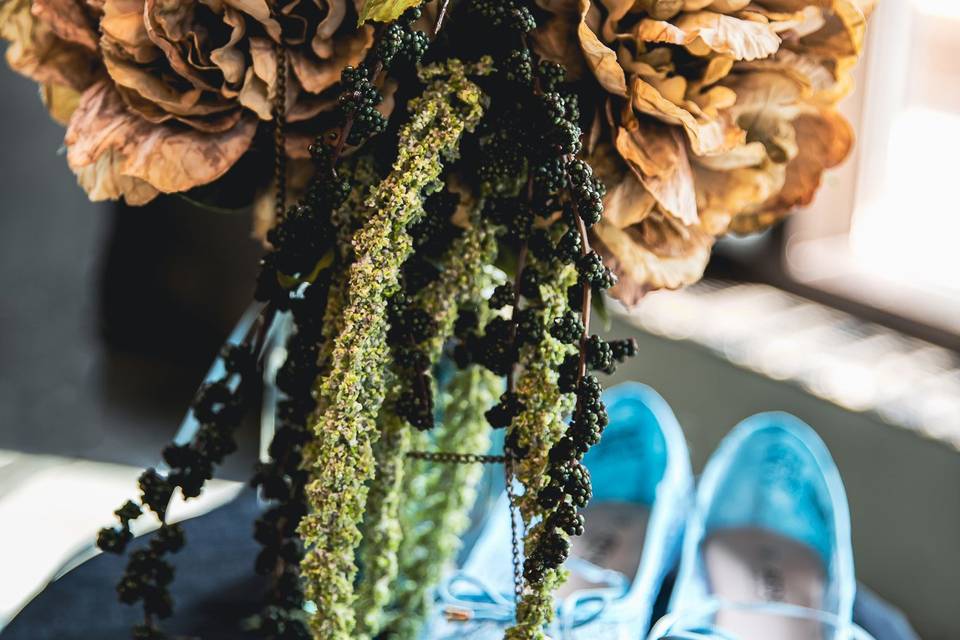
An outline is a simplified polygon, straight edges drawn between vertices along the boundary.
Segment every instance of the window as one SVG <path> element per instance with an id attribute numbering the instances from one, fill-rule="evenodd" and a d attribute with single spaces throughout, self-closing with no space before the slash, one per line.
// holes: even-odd
<path id="1" fill-rule="evenodd" d="M 809 209 L 788 220 L 782 235 L 782 275 L 799 290 L 875 311 L 874 317 L 896 326 L 913 325 L 914 333 L 930 337 L 922 328 L 941 335 L 960 336 L 960 0 L 883 0 L 871 19 L 865 55 L 857 72 L 857 88 L 841 107 L 857 132 L 857 145 L 844 166 L 826 174 L 821 191 Z"/>

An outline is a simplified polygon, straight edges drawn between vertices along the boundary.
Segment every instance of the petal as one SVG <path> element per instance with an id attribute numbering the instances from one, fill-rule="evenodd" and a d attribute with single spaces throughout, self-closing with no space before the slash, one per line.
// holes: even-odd
<path id="1" fill-rule="evenodd" d="M 809 205 L 819 187 L 823 171 L 837 165 L 845 159 L 853 145 L 853 132 L 848 122 L 837 112 L 825 109 L 816 114 L 802 115 L 794 121 L 799 147 L 798 155 L 786 166 L 785 179 L 782 189 L 764 202 L 759 212 L 735 216 L 730 228 L 739 233 L 750 233 L 764 228 L 777 221 L 796 207 Z"/>
<path id="2" fill-rule="evenodd" d="M 604 259 L 605 264 L 618 275 L 618 282 L 608 293 L 627 306 L 636 305 L 647 292 L 662 289 L 675 289 L 697 282 L 702 276 L 710 255 L 714 238 L 697 228 L 680 227 L 665 216 L 651 215 L 639 224 L 621 230 L 603 219 L 591 229 L 593 246 Z"/>
<path id="3" fill-rule="evenodd" d="M 93 19 L 84 5 L 74 0 L 34 0 L 31 11 L 33 15 L 47 23 L 53 32 L 62 40 L 80 45 L 92 52 L 97 52 L 98 48 L 97 42 L 98 38 L 97 34 L 91 26 Z"/>
<path id="4" fill-rule="evenodd" d="M 100 22 L 104 49 L 115 55 L 123 54 L 138 63 L 149 63 L 162 55 L 160 51 L 151 41 L 143 18 L 144 10 L 144 0 L 106 0 L 103 6 L 104 14 Z"/>
<path id="5" fill-rule="evenodd" d="M 696 199 L 692 172 L 685 145 L 678 129 L 650 118 L 638 119 L 631 114 L 625 115 L 623 124 L 618 130 L 615 141 L 617 150 L 630 167 L 643 186 L 657 202 L 661 210 L 677 218 L 686 226 L 697 222 Z"/>
<path id="6" fill-rule="evenodd" d="M 578 47 L 572 47 L 568 44 L 577 37 L 579 18 L 575 9 L 569 12 L 562 12 L 549 15 L 545 20 L 539 21 L 538 27 L 530 35 L 533 49 L 541 59 L 557 62 L 566 67 L 568 79 L 578 80 L 587 72 L 583 54 Z"/>
<path id="7" fill-rule="evenodd" d="M 833 105 L 851 92 L 854 85 L 852 71 L 856 61 L 855 57 L 837 59 L 825 58 L 783 48 L 768 59 L 738 64 L 738 70 L 747 70 L 772 71 L 787 77 L 800 85 L 804 101 L 827 105 Z"/>
<path id="8" fill-rule="evenodd" d="M 161 76 L 152 72 L 148 67 L 142 67 L 107 54 L 104 58 L 106 68 L 110 76 L 118 86 L 130 90 L 148 103 L 155 105 L 163 111 L 172 115 L 185 117 L 196 116 L 205 116 L 236 108 L 236 104 L 215 93 L 191 87 L 180 90 Z"/>
<path id="9" fill-rule="evenodd" d="M 63 125 L 66 125 L 79 103 L 81 94 L 72 88 L 65 85 L 61 85 L 52 83 L 41 85 L 41 97 L 51 116 L 54 120 Z"/>
<path id="10" fill-rule="evenodd" d="M 616 53 L 600 41 L 596 34 L 587 23 L 589 14 L 592 6 L 589 0 L 580 0 L 580 20 L 577 31 L 581 49 L 586 59 L 587 64 L 601 85 L 609 92 L 615 95 L 627 96 L 626 79 L 623 69 L 618 62 Z"/>
<path id="11" fill-rule="evenodd" d="M 639 78 L 634 78 L 632 89 L 632 103 L 637 110 L 652 116 L 668 124 L 681 125 L 686 132 L 693 153 L 697 155 L 707 155 L 721 153 L 732 149 L 745 142 L 745 132 L 724 115 L 715 119 L 697 118 L 687 110 L 666 99 L 655 87 Z"/>
<path id="12" fill-rule="evenodd" d="M 339 80 L 341 70 L 348 65 L 355 66 L 361 62 L 373 41 L 373 29 L 367 24 L 345 38 L 337 40 L 333 56 L 328 59 L 318 58 L 311 52 L 301 49 L 290 50 L 288 56 L 291 67 L 305 90 L 311 93 L 318 94 L 335 85 Z"/>
<path id="13" fill-rule="evenodd" d="M 704 223 L 705 230 L 715 236 L 725 232 L 733 219 L 758 211 L 765 202 L 780 191 L 784 184 L 786 170 L 784 165 L 766 160 L 756 167 L 747 167 L 724 171 L 714 171 L 701 166 L 694 167 L 698 211 Z"/>
<path id="14" fill-rule="evenodd" d="M 122 161 L 117 151 L 113 149 L 108 149 L 91 164 L 74 168 L 78 183 L 91 201 L 116 200 L 123 198 L 128 205 L 135 206 L 140 206 L 151 202 L 160 192 L 143 180 L 122 174 L 119 169 Z"/>
<path id="15" fill-rule="evenodd" d="M 726 171 L 759 165 L 767 159 L 766 147 L 760 142 L 749 142 L 724 153 L 710 156 L 700 156 L 695 159 L 697 165 L 716 171 Z"/>
<path id="16" fill-rule="evenodd" d="M 105 80 L 92 86 L 84 93 L 68 127 L 65 139 L 68 163 L 92 199 L 129 198 L 131 203 L 141 203 L 152 190 L 165 193 L 180 192 L 214 181 L 225 173 L 249 147 L 257 126 L 255 117 L 241 119 L 231 130 L 221 134 L 203 133 L 175 123 L 155 125 L 130 112 L 116 90 Z"/>
<path id="17" fill-rule="evenodd" d="M 658 21 L 646 18 L 638 23 L 633 33 L 638 40 L 645 42 L 659 42 L 685 46 L 696 55 L 706 55 L 711 52 L 730 56 L 737 60 L 752 60 L 766 57 L 776 52 L 780 45 L 780 39 L 769 25 L 752 22 L 710 11 L 681 14 L 674 22 Z"/>
<path id="18" fill-rule="evenodd" d="M 53 84 L 82 91 L 93 82 L 100 71 L 97 59 L 86 47 L 62 39 L 56 35 L 48 24 L 31 13 L 31 4 L 29 0 L 8 0 L 0 3 L 0 37 L 11 42 L 6 51 L 6 59 L 12 69 L 42 84 Z"/>
<path id="19" fill-rule="evenodd" d="M 281 30 L 278 22 L 272 18 L 272 14 L 270 6 L 266 0 L 225 0 L 225 4 L 251 17 L 259 22 L 273 41 L 279 42 Z"/>
<path id="20" fill-rule="evenodd" d="M 237 46 L 245 36 L 246 26 L 242 14 L 228 6 L 224 12 L 223 21 L 232 28 L 229 40 L 221 47 L 213 49 L 210 54 L 211 61 L 220 68 L 226 83 L 233 85 L 237 85 L 244 81 L 246 76 L 246 59 L 243 52 Z"/>
<path id="21" fill-rule="evenodd" d="M 862 51 L 866 30 L 866 18 L 865 9 L 869 12 L 873 7 L 872 3 L 853 0 L 833 0 L 824 27 L 801 39 L 801 46 L 806 51 L 829 56 L 858 56 Z"/>

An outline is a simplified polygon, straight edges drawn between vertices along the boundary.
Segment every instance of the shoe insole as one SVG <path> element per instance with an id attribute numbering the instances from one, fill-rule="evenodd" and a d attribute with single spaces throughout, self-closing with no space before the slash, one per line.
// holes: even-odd
<path id="1" fill-rule="evenodd" d="M 611 501 L 587 505 L 582 511 L 585 522 L 583 535 L 571 537 L 571 557 L 577 557 L 599 567 L 616 571 L 626 576 L 631 583 L 639 568 L 650 510 L 645 507 L 634 503 Z M 557 592 L 557 597 L 561 600 L 575 591 L 606 586 L 594 582 L 572 570 L 568 580 Z"/>
<path id="2" fill-rule="evenodd" d="M 781 602 L 817 609 L 822 609 L 825 583 L 823 563 L 815 551 L 806 545 L 768 531 L 754 528 L 739 528 L 718 531 L 707 538 L 704 547 L 704 559 L 708 578 L 714 594 L 722 600 L 751 603 L 760 602 Z M 731 633 L 740 640 L 823 640 L 823 628 L 819 622 L 764 613 L 726 609 L 718 612 L 715 623 L 718 627 Z"/>

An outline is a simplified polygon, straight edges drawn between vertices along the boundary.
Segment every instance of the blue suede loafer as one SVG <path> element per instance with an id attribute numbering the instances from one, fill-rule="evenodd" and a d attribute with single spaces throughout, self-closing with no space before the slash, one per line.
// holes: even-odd
<path id="1" fill-rule="evenodd" d="M 851 622 L 856 588 L 847 501 L 840 475 L 824 443 L 808 425 L 786 413 L 763 413 L 743 421 L 724 440 L 706 465 L 687 524 L 680 568 L 667 615 L 655 625 L 649 637 L 653 640 L 867 640 L 871 636 Z"/>
<path id="2" fill-rule="evenodd" d="M 585 534 L 573 539 L 570 557 L 565 565 L 571 577 L 556 595 L 556 618 L 546 632 L 553 640 L 638 640 L 646 635 L 655 599 L 664 579 L 676 562 L 693 484 L 687 448 L 678 422 L 664 399 L 647 386 L 629 382 L 610 389 L 603 395 L 610 420 L 599 442 L 582 460 L 592 477 L 593 498 L 584 510 Z M 500 639 L 515 618 L 509 504 L 504 494 L 494 506 L 460 570 L 439 585 L 435 612 L 423 637 L 428 640 L 455 639 Z"/>

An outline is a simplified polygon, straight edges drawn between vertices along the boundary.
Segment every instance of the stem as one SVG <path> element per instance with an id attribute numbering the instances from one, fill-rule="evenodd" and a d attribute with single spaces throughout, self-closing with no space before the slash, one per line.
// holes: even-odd
<path id="1" fill-rule="evenodd" d="M 355 119 L 354 114 L 351 113 L 346 115 L 344 121 L 339 130 L 336 134 L 337 138 L 336 146 L 331 157 L 331 167 L 333 172 L 333 176 L 336 177 L 336 166 L 346 147 L 347 139 L 352 128 Z M 381 87 L 386 75 L 382 62 L 377 61 L 372 71 L 373 83 L 379 87 Z"/>
<path id="2" fill-rule="evenodd" d="M 577 385 L 579 390 L 586 372 L 587 340 L 589 336 L 590 327 L 592 296 L 592 287 L 589 282 L 581 284 L 583 288 L 581 303 L 581 321 L 584 329 L 579 342 L 579 357 Z M 580 216 L 576 202 L 573 202 L 574 216 L 581 243 L 581 256 L 587 255 L 590 251 L 590 247 L 586 225 Z M 581 412 L 581 401 L 578 393 L 576 401 L 575 413 L 579 416 Z"/>
<path id="3" fill-rule="evenodd" d="M 519 304 L 520 298 L 519 287 L 522 274 L 525 268 L 528 248 L 528 242 L 524 241 L 519 250 L 517 259 L 516 272 L 513 285 L 514 293 L 512 317 L 515 319 Z M 507 374 L 506 387 L 508 391 L 513 391 L 514 387 L 514 380 L 517 363 L 514 363 Z M 512 337 L 515 342 L 516 336 L 516 324 L 514 323 L 512 329 Z"/>
<path id="4" fill-rule="evenodd" d="M 431 35 L 432 39 L 436 39 L 438 35 L 446 15 L 449 3 L 450 0 L 443 0 L 441 4 L 437 19 Z"/>
<path id="5" fill-rule="evenodd" d="M 586 372 L 586 342 L 589 335 L 591 314 L 592 294 L 592 288 L 589 283 L 584 283 L 581 304 L 581 319 L 584 329 L 580 341 L 580 355 L 578 371 L 578 377 L 582 378 Z M 586 226 L 576 210 L 576 204 L 574 204 L 576 223 L 581 242 L 581 257 L 589 254 L 590 248 Z"/>

